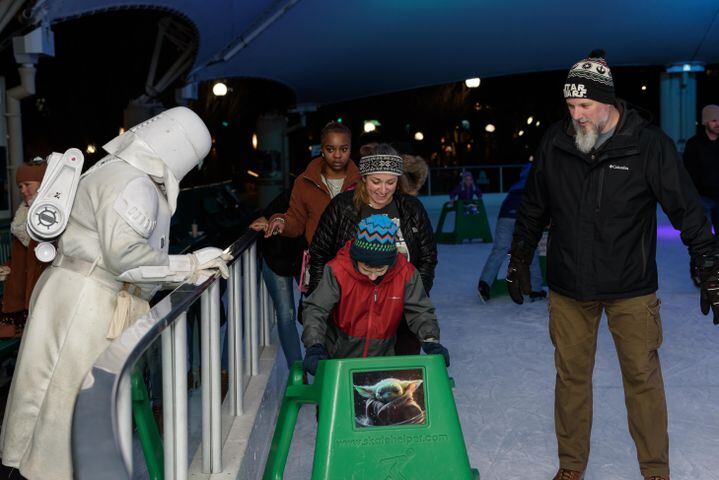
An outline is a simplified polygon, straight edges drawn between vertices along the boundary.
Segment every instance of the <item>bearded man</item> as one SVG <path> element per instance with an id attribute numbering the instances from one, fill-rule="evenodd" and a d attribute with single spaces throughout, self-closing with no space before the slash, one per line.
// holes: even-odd
<path id="1" fill-rule="evenodd" d="M 545 225 L 550 224 L 548 245 L 549 323 L 550 336 L 555 349 L 556 382 L 555 393 L 555 425 L 560 466 L 554 480 L 582 480 L 589 456 L 592 415 L 592 376 L 600 318 L 605 311 L 621 368 L 630 433 L 635 443 L 641 473 L 646 480 L 669 480 L 667 410 L 658 352 L 662 339 L 656 262 L 657 222 L 656 208 L 659 203 L 689 249 L 701 282 L 702 312 L 707 314 L 711 306 L 716 323 L 719 317 L 719 253 L 697 193 L 670 138 L 615 95 L 612 75 L 601 50 L 576 63 L 569 72 L 563 94 L 571 117 L 552 126 L 543 138 L 527 181 L 514 232 L 507 283 L 514 302 L 523 303 L 523 294 L 530 294 L 529 266 Z"/>

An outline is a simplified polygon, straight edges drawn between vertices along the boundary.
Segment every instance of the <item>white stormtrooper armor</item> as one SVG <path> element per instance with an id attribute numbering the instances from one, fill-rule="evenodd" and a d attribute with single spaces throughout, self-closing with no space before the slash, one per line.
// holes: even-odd
<path id="1" fill-rule="evenodd" d="M 54 152 L 47 159 L 48 166 L 35 199 L 29 209 L 26 225 L 27 232 L 31 238 L 39 243 L 35 249 L 35 253 L 38 259 L 43 262 L 53 261 L 57 252 L 51 242 L 61 235 L 67 224 L 73 204 L 84 161 L 83 153 L 74 147 L 62 154 Z"/>
<path id="2" fill-rule="evenodd" d="M 211 137 L 202 120 L 188 108 L 178 107 L 169 110 L 129 130 L 105 145 L 109 155 L 82 175 L 67 226 L 59 241 L 57 257 L 37 282 L 30 305 L 29 315 L 0 433 L 0 455 L 5 465 L 17 468 L 27 478 L 72 479 L 70 440 L 73 406 L 84 376 L 100 353 L 109 345 L 107 334 L 124 282 L 140 287 L 142 297 L 148 299 L 161 284 L 185 281 L 201 281 L 216 272 L 226 273 L 225 256 L 220 249 L 203 249 L 193 254 L 173 256 L 167 254 L 170 219 L 176 207 L 179 181 L 210 151 Z"/>
<path id="3" fill-rule="evenodd" d="M 28 212 L 27 230 L 31 238 L 39 242 L 53 240 L 61 234 L 67 224 L 74 200 L 84 160 L 82 152 L 74 147 L 61 154 L 53 152 L 47 159 L 48 166 L 34 200 Z"/>
<path id="4" fill-rule="evenodd" d="M 184 107 L 175 107 L 152 118 L 132 128 L 104 145 L 103 149 L 156 179 L 161 179 L 167 192 L 167 197 L 172 213 L 175 212 L 180 180 L 206 156 L 211 146 L 211 137 L 202 120 L 190 110 Z"/>

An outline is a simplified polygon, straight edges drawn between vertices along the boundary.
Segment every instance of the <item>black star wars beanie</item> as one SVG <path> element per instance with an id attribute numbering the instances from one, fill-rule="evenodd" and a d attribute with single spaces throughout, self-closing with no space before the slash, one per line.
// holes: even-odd
<path id="1" fill-rule="evenodd" d="M 604 50 L 595 50 L 590 53 L 589 57 L 581 60 L 574 65 L 569 72 L 564 87 L 564 98 L 585 98 L 612 105 L 615 101 L 615 96 L 613 80 L 610 70 L 604 58 Z"/>

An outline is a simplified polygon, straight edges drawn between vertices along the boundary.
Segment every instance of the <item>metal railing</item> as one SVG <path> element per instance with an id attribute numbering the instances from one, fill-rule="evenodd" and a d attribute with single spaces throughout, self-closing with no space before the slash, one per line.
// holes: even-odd
<path id="1" fill-rule="evenodd" d="M 427 195 L 436 195 L 447 194 L 460 182 L 462 173 L 466 171 L 472 172 L 475 182 L 484 193 L 502 193 L 507 191 L 511 185 L 517 181 L 524 164 L 503 164 L 499 165 L 474 165 L 443 167 L 434 167 L 430 168 L 426 186 Z"/>
<path id="2" fill-rule="evenodd" d="M 161 336 L 162 372 L 164 475 L 166 479 L 185 480 L 188 476 L 189 460 L 188 441 L 187 336 L 187 310 L 197 299 L 201 301 L 201 338 L 202 438 L 201 445 L 203 474 L 222 472 L 222 454 L 220 338 L 220 279 L 213 278 L 198 286 L 183 285 L 171 292 L 113 342 L 99 357 L 85 378 L 76 403 L 73 421 L 72 444 L 74 477 L 81 480 L 128 479 L 132 477 L 132 420 L 130 390 L 130 377 L 135 364 L 146 350 Z M 260 352 L 270 341 L 271 323 L 275 317 L 268 293 L 258 274 L 257 263 L 256 232 L 249 231 L 230 247 L 235 260 L 229 265 L 230 275 L 227 281 L 228 299 L 228 326 L 229 382 L 228 397 L 230 416 L 243 415 L 244 374 L 258 375 Z"/>

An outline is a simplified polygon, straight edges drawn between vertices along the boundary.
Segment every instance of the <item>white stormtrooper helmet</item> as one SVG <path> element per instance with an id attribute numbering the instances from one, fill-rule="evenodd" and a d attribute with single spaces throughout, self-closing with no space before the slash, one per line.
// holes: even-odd
<path id="1" fill-rule="evenodd" d="M 164 182 L 168 202 L 172 213 L 175 212 L 180 180 L 209 153 L 211 146 L 211 135 L 201 118 L 187 107 L 174 107 L 153 117 L 118 136 L 102 147 L 110 154 L 114 155 L 146 173 Z"/>

